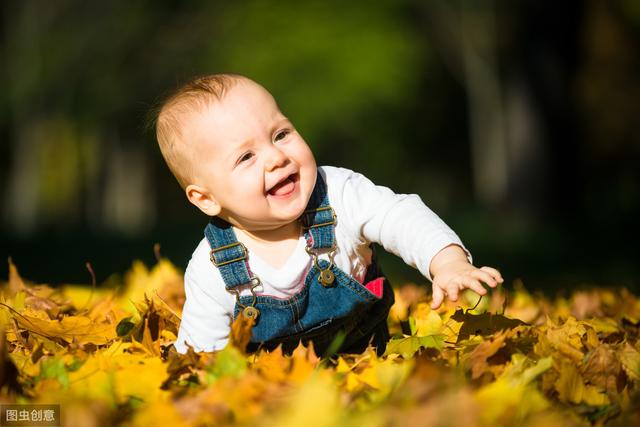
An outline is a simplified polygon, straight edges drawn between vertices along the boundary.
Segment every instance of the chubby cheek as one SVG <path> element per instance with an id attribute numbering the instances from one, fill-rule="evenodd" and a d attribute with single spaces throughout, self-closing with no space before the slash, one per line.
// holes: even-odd
<path id="1" fill-rule="evenodd" d="M 301 166 L 301 173 L 304 173 L 304 177 L 306 182 L 306 186 L 309 194 L 313 189 L 317 175 L 317 166 L 313 155 L 310 149 L 307 147 L 304 154 Z"/>
<path id="2" fill-rule="evenodd" d="M 304 183 L 304 191 L 306 194 L 307 198 L 310 197 L 315 185 L 317 177 L 317 170 L 314 163 L 313 167 L 308 168 L 305 174 L 302 178 Z"/>
<path id="3" fill-rule="evenodd" d="M 244 171 L 235 178 L 233 184 L 232 182 L 234 192 L 247 196 L 256 195 L 264 195 L 264 176 L 261 172 L 260 168 L 255 167 L 250 170 Z"/>
<path id="4" fill-rule="evenodd" d="M 233 205 L 237 209 L 246 204 L 248 200 L 256 201 L 256 197 L 262 197 L 264 194 L 264 185 L 263 178 L 260 174 L 253 171 L 244 171 L 244 173 L 233 173 L 226 177 L 224 184 L 221 188 L 220 197 L 228 206 Z"/>
<path id="5" fill-rule="evenodd" d="M 301 168 L 306 169 L 307 173 L 315 174 L 316 170 L 316 164 L 314 156 L 310 148 L 305 142 L 301 140 L 296 144 L 292 146 L 290 156 L 298 163 Z"/>

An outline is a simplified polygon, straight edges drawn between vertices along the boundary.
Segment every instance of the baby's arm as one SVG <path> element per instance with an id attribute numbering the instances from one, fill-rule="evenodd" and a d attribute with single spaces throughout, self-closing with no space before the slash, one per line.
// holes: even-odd
<path id="1" fill-rule="evenodd" d="M 477 291 L 484 290 L 478 280 L 484 281 L 491 286 L 495 286 L 494 282 L 502 280 L 498 271 L 487 267 L 480 269 L 473 266 L 471 256 L 454 231 L 450 228 L 414 194 L 396 194 L 387 187 L 375 185 L 363 175 L 343 169 L 338 170 L 346 178 L 342 190 L 344 209 L 348 212 L 347 216 L 364 240 L 380 243 L 386 250 L 399 256 L 409 265 L 417 268 L 427 278 L 433 282 L 433 307 L 437 308 L 441 304 L 445 292 L 453 302 L 457 299 L 458 290 L 467 287 Z"/>
<path id="2" fill-rule="evenodd" d="M 185 342 L 194 347 L 195 351 L 213 351 L 222 349 L 226 346 L 230 329 L 231 317 L 220 302 L 210 292 L 206 292 L 203 288 L 208 289 L 209 280 L 201 277 L 201 273 L 196 270 L 192 260 L 185 271 L 184 282 L 186 298 L 182 313 L 182 316 L 177 338 L 174 344 L 177 351 L 181 353 L 186 353 L 187 349 Z"/>

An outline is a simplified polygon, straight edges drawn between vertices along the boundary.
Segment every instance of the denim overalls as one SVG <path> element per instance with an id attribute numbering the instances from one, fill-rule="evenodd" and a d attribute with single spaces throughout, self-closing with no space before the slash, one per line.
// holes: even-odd
<path id="1" fill-rule="evenodd" d="M 393 290 L 377 265 L 375 254 L 367 271 L 363 285 L 333 264 L 333 257 L 336 250 L 335 233 L 336 216 L 329 204 L 325 182 L 318 172 L 315 188 L 305 211 L 300 218 L 307 243 L 306 250 L 314 262 L 305 279 L 304 287 L 298 294 L 286 299 L 256 294 L 254 290 L 260 283 L 260 279 L 251 272 L 247 259 L 248 255 L 246 247 L 238 241 L 231 225 L 220 218 L 213 217 L 205 229 L 205 235 L 211 247 L 210 257 L 213 264 L 219 269 L 227 290 L 236 296 L 234 319 L 239 315 L 254 317 L 256 321 L 247 351 L 256 351 L 259 347 L 271 349 L 282 343 L 284 352 L 290 352 L 301 342 L 312 341 L 317 354 L 322 355 L 341 330 L 346 335 L 338 351 L 348 353 L 360 353 L 371 343 L 380 355 L 384 352 L 389 336 L 387 321 L 388 312 L 394 300 Z M 240 296 L 239 287 L 248 286 L 252 294 Z M 328 253 L 329 261 L 317 258 L 320 253 Z"/>

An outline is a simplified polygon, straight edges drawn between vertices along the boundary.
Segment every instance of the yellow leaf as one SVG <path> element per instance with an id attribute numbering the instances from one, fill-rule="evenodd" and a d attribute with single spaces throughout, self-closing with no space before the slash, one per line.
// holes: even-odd
<path id="1" fill-rule="evenodd" d="M 406 335 L 400 338 L 393 338 L 388 342 L 385 355 L 397 354 L 402 355 L 405 359 L 409 359 L 411 357 L 419 350 L 423 348 L 433 348 L 438 350 L 442 350 L 444 346 L 444 335 L 432 335 L 420 337 L 418 336 L 408 336 Z"/>
<path id="2" fill-rule="evenodd" d="M 107 343 L 116 337 L 115 325 L 106 323 L 97 323 L 85 316 L 69 316 L 65 317 L 61 320 L 49 320 L 43 312 L 33 312 L 28 314 L 24 314 L 15 318 L 21 327 L 37 334 L 50 338 L 58 338 L 70 343 L 74 341 L 81 344 L 88 343 L 92 343 L 98 345 Z"/>
<path id="3" fill-rule="evenodd" d="M 290 360 L 284 357 L 282 351 L 282 347 L 279 346 L 271 352 L 263 351 L 257 355 L 256 360 L 253 365 L 265 378 L 268 381 L 278 382 L 287 380 L 290 364 Z M 239 318 L 244 316 L 240 315 Z"/>
<path id="4" fill-rule="evenodd" d="M 341 404 L 336 387 L 330 376 L 317 372 L 299 389 L 295 393 L 288 402 L 285 408 L 272 416 L 264 418 L 266 427 L 298 426 L 311 427 L 358 427 L 362 426 L 373 427 L 383 426 L 384 418 L 370 412 L 350 411 Z"/>
<path id="5" fill-rule="evenodd" d="M 389 316 L 392 320 L 398 322 L 407 320 L 410 303 L 404 299 L 401 293 L 398 289 L 394 289 L 394 303 L 390 309 Z"/>
<path id="6" fill-rule="evenodd" d="M 165 329 L 160 332 L 160 337 L 163 343 L 175 342 L 177 338 L 177 336 L 172 332 Z"/>
<path id="7" fill-rule="evenodd" d="M 274 382 L 284 382 L 303 383 L 312 373 L 319 362 L 312 345 L 306 347 L 300 343 L 290 356 L 283 355 L 281 346 L 270 352 L 262 351 L 257 354 L 254 359 L 253 368 L 259 372 L 267 381 Z"/>
<path id="8" fill-rule="evenodd" d="M 467 357 L 467 362 L 471 369 L 473 379 L 479 378 L 481 376 L 488 370 L 489 366 L 487 362 L 487 359 L 496 354 L 505 344 L 506 334 L 501 332 L 495 335 L 491 340 L 480 343 Z"/>
<path id="9" fill-rule="evenodd" d="M 507 316 L 511 318 L 519 319 L 527 323 L 532 323 L 540 314 L 540 307 L 529 292 L 524 287 L 521 281 L 514 281 L 514 288 L 515 290 L 509 304 L 504 313 Z"/>
<path id="10" fill-rule="evenodd" d="M 163 300 L 167 300 L 173 302 L 173 297 L 175 293 L 183 292 L 183 281 L 182 276 L 173 265 L 167 259 L 161 259 L 150 271 L 141 261 L 134 261 L 131 270 L 126 274 L 125 281 L 125 291 L 119 298 L 123 308 L 132 313 L 135 313 L 135 302 L 143 299 L 145 294 L 153 295 L 158 294 L 162 296 Z M 177 309 L 181 309 L 182 304 L 177 304 L 171 308 Z"/>
<path id="11" fill-rule="evenodd" d="M 110 405 L 114 406 L 118 403 L 115 388 L 113 372 L 109 357 L 105 357 L 103 352 L 97 352 L 84 363 L 78 370 L 69 373 L 69 384 L 70 382 L 69 394 L 73 396 L 81 396 L 88 399 L 107 402 Z"/>
<path id="12" fill-rule="evenodd" d="M 368 395 L 368 402 L 365 406 L 384 400 L 388 395 L 394 391 L 404 383 L 413 366 L 412 361 L 405 361 L 401 359 L 389 358 L 378 358 L 372 350 L 368 352 L 369 357 L 364 361 L 347 373 L 345 387 L 348 392 L 353 393 L 366 390 Z"/>
<path id="13" fill-rule="evenodd" d="M 555 385 L 555 387 L 558 392 L 560 400 L 577 404 L 584 403 L 594 406 L 599 406 L 609 404 L 610 402 L 606 394 L 602 393 L 594 385 L 586 385 L 583 379 L 574 364 L 570 363 L 563 363 L 560 370 L 560 375 Z"/>
<path id="14" fill-rule="evenodd" d="M 375 371 L 375 382 L 370 380 L 366 383 L 371 386 L 375 385 L 374 390 L 369 392 L 369 402 L 360 405 L 360 409 L 370 409 L 370 405 L 374 405 L 384 402 L 393 393 L 400 389 L 405 383 L 413 369 L 414 364 L 412 359 L 408 361 L 402 360 L 395 361 L 391 358 L 378 359 L 372 367 L 372 375 Z"/>
<path id="15" fill-rule="evenodd" d="M 113 372 L 116 395 L 119 402 L 124 402 L 130 397 L 134 397 L 142 400 L 146 402 L 152 402 L 168 392 L 161 390 L 160 387 L 166 376 L 166 367 L 160 358 L 135 355 L 123 355 L 115 359 L 113 366 Z"/>
<path id="16" fill-rule="evenodd" d="M 539 413 L 547 409 L 550 405 L 544 396 L 531 382 L 548 369 L 551 365 L 551 358 L 541 359 L 536 363 L 522 355 L 514 354 L 511 361 L 497 380 L 482 387 L 476 392 L 475 397 L 479 404 L 483 409 L 480 414 L 483 425 L 518 425 L 532 414 Z"/>
<path id="17" fill-rule="evenodd" d="M 587 330 L 587 345 L 590 350 L 597 348 L 600 344 L 600 341 L 597 334 L 595 330 L 591 328 L 590 328 L 588 329 Z"/>
<path id="18" fill-rule="evenodd" d="M 8 287 L 9 295 L 15 295 L 17 292 L 25 289 L 25 284 L 19 273 L 17 269 L 10 256 L 8 260 L 9 266 L 9 278 Z"/>
<path id="19" fill-rule="evenodd" d="M 66 299 L 70 300 L 74 307 L 81 309 L 103 301 L 115 298 L 115 290 L 111 289 L 105 289 L 95 288 L 95 289 L 85 285 L 75 285 L 67 284 L 61 287 L 62 294 Z"/>
<path id="20" fill-rule="evenodd" d="M 444 341 L 449 342 L 458 342 L 458 337 L 461 329 L 463 325 L 463 322 L 457 321 L 449 317 L 449 318 L 445 320 L 442 330 L 444 335 Z"/>
<path id="21" fill-rule="evenodd" d="M 183 416 L 175 408 L 171 400 L 167 399 L 160 399 L 151 402 L 135 412 L 133 418 L 130 423 L 126 423 L 125 426 L 138 427 L 162 426 L 183 427 L 187 427 L 192 424 L 187 423 Z"/>
<path id="22" fill-rule="evenodd" d="M 127 352 L 131 344 L 118 343 L 97 351 L 76 372 L 69 372 L 70 390 L 77 395 L 87 395 L 97 399 L 105 399 L 116 404 L 123 404 L 132 398 L 144 402 L 151 402 L 166 396 L 168 392 L 161 390 L 160 386 L 166 377 L 166 366 L 159 357 L 149 357 L 146 353 Z"/>
<path id="23" fill-rule="evenodd" d="M 412 314 L 415 320 L 415 324 L 416 330 L 415 335 L 420 336 L 424 336 L 440 334 L 442 333 L 443 323 L 438 313 L 431 309 L 429 305 L 425 303 L 420 303 Z"/>
<path id="24" fill-rule="evenodd" d="M 350 372 L 351 368 L 344 359 L 343 357 L 339 357 L 338 359 L 338 363 L 336 367 L 336 372 L 339 373 L 345 373 Z"/>
<path id="25" fill-rule="evenodd" d="M 289 378 L 293 383 L 302 384 L 312 375 L 319 363 L 319 359 L 316 355 L 311 342 L 308 347 L 304 347 L 301 343 L 294 351 L 292 358 L 292 366 Z"/>
<path id="26" fill-rule="evenodd" d="M 8 355 L 20 372 L 29 376 L 34 377 L 38 375 L 40 371 L 40 367 L 38 363 L 33 363 L 30 354 L 24 352 L 14 351 Z"/>
<path id="27" fill-rule="evenodd" d="M 145 318 L 145 320 L 142 340 L 141 344 L 151 355 L 156 356 L 160 355 L 159 343 L 153 341 L 149 327 L 148 322 L 148 318 Z"/>
<path id="28" fill-rule="evenodd" d="M 633 347 L 626 341 L 620 355 L 620 360 L 623 368 L 626 373 L 633 381 L 638 382 L 640 381 L 640 352 Z"/>
<path id="29" fill-rule="evenodd" d="M 345 388 L 347 392 L 352 393 L 356 392 L 358 390 L 362 389 L 362 383 L 359 379 L 357 375 L 353 373 L 349 373 L 346 378 L 345 384 Z"/>
<path id="30" fill-rule="evenodd" d="M 380 384 L 378 380 L 377 371 L 378 367 L 370 365 L 357 375 L 357 377 L 362 383 L 366 384 L 375 389 L 380 389 Z"/>
<path id="31" fill-rule="evenodd" d="M 597 332 L 600 333 L 609 334 L 618 332 L 620 329 L 617 322 L 613 319 L 609 318 L 593 318 L 591 319 L 587 319 L 582 321 L 583 324 L 590 326 Z"/>
<path id="32" fill-rule="evenodd" d="M 581 362 L 584 357 L 582 349 L 582 336 L 586 333 L 586 329 L 581 322 L 577 322 L 575 318 L 569 317 L 563 325 L 558 326 L 548 319 L 546 327 L 540 331 L 545 335 L 539 338 L 540 342 L 537 348 L 541 351 L 541 347 L 545 342 L 551 347 L 570 359 L 577 363 Z M 548 347 L 543 355 L 548 355 L 550 350 Z"/>
<path id="33" fill-rule="evenodd" d="M 255 318 L 245 316 L 241 312 L 236 319 L 232 322 L 228 345 L 234 346 L 244 353 L 251 338 L 252 329 L 255 324 Z"/>
<path id="34" fill-rule="evenodd" d="M 584 390 L 584 384 L 583 380 L 575 366 L 570 363 L 564 363 L 559 371 L 560 375 L 555 385 L 555 387 L 558 392 L 560 400 L 566 402 L 581 403 Z"/>
<path id="35" fill-rule="evenodd" d="M 607 395 L 599 390 L 598 388 L 592 385 L 585 385 L 582 397 L 582 402 L 592 406 L 601 406 L 610 404 L 610 401 Z"/>

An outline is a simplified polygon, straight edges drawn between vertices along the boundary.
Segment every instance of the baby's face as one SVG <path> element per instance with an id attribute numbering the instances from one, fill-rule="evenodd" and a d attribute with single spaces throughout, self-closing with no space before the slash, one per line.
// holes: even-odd
<path id="1" fill-rule="evenodd" d="M 280 111 L 271 95 L 263 87 L 251 82 L 241 81 L 231 88 L 222 99 L 190 117 L 184 137 L 195 148 L 195 184 L 205 189 L 217 203 L 221 209 L 218 215 L 235 226 L 248 230 L 267 230 L 276 228 L 296 220 L 306 208 L 316 180 L 316 164 L 311 150 L 289 121 Z"/>

